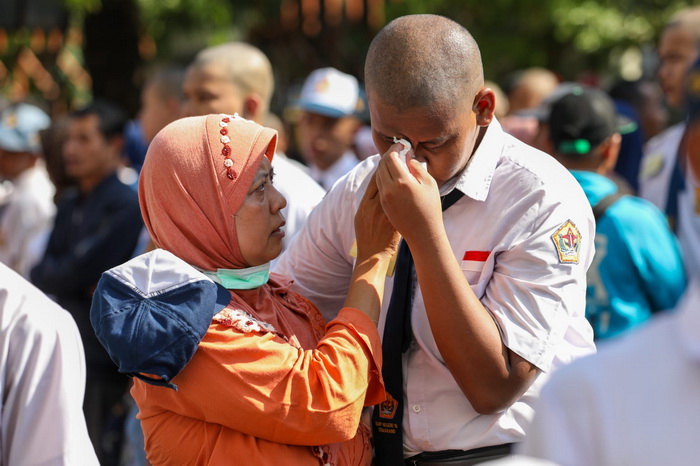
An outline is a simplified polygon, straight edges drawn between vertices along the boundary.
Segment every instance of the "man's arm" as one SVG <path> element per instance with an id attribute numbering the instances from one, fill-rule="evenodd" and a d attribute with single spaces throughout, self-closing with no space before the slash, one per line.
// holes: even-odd
<path id="1" fill-rule="evenodd" d="M 472 290 L 456 260 L 441 222 L 438 222 L 433 237 L 413 240 L 409 243 L 414 259 L 416 271 L 433 337 L 450 371 L 476 411 L 482 414 L 492 414 L 505 409 L 519 399 L 532 383 L 538 372 L 535 366 L 510 350 L 504 345 L 497 325 Z"/>
<path id="2" fill-rule="evenodd" d="M 392 152 L 380 162 L 377 178 L 382 199 L 382 205 L 392 223 L 402 233 L 410 248 L 414 259 L 416 271 L 432 332 L 439 350 L 456 381 L 476 411 L 483 414 L 491 414 L 505 409 L 513 403 L 529 388 L 538 372 L 535 366 L 506 347 L 501 338 L 498 326 L 472 290 L 455 258 L 443 225 L 438 188 L 431 176 L 415 162 L 411 162 L 412 175 Z M 404 212 L 413 212 L 410 216 Z"/>

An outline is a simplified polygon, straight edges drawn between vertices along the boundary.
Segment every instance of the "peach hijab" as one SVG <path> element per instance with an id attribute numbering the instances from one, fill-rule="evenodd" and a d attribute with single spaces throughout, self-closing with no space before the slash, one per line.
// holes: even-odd
<path id="1" fill-rule="evenodd" d="M 272 160 L 277 142 L 277 132 L 235 115 L 208 115 L 179 119 L 162 129 L 150 144 L 139 179 L 139 197 L 143 219 L 155 246 L 169 251 L 195 267 L 209 271 L 244 268 L 248 266 L 243 260 L 237 237 L 234 215 L 243 203 L 263 156 Z"/>
<path id="2" fill-rule="evenodd" d="M 139 196 L 144 222 L 156 246 L 169 251 L 191 265 L 204 271 L 214 272 L 220 269 L 242 269 L 248 267 L 243 258 L 238 241 L 234 216 L 242 204 L 263 157 L 273 158 L 278 134 L 273 130 L 236 116 L 224 115 L 209 115 L 180 119 L 170 124 L 160 131 L 149 146 L 139 181 Z M 271 325 L 291 342 L 307 348 L 314 346 L 325 330 L 323 319 L 307 300 L 295 293 L 289 293 L 290 280 L 271 274 L 268 284 L 252 289 L 232 290 L 231 305 Z"/>

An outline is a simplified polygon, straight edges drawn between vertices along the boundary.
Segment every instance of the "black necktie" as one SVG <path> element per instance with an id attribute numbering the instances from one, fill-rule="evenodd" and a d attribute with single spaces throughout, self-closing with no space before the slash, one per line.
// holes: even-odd
<path id="1" fill-rule="evenodd" d="M 411 319 L 411 312 L 414 296 L 415 282 L 415 271 L 411 252 L 403 239 L 400 244 L 396 264 L 396 269 L 390 301 L 388 306 L 382 343 L 383 355 L 383 367 L 382 372 L 387 393 L 387 400 L 375 407 L 372 420 L 375 452 L 375 464 L 383 466 L 404 465 L 402 424 L 403 416 L 403 392 L 402 353 L 408 349 L 412 338 Z M 441 198 L 443 212 L 464 195 L 457 189 L 453 189 L 450 193 Z"/>
<path id="2" fill-rule="evenodd" d="M 667 198 L 665 209 L 668 221 L 672 231 L 677 232 L 679 212 L 678 211 L 678 199 L 680 195 L 685 189 L 685 157 L 687 148 L 686 139 L 687 132 L 684 132 L 678 147 L 676 156 L 668 187 Z"/>

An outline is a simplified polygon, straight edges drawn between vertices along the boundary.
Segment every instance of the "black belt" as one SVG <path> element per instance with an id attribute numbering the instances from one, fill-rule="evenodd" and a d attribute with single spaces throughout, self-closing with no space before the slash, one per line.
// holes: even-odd
<path id="1" fill-rule="evenodd" d="M 508 456 L 511 452 L 513 444 L 507 444 L 478 448 L 466 451 L 462 450 L 450 450 L 435 452 L 425 452 L 405 459 L 406 466 L 465 466 L 478 464 L 483 462 Z"/>

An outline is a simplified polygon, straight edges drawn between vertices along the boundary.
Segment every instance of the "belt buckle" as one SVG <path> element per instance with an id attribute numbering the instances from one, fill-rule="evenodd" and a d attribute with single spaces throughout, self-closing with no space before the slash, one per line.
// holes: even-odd
<path id="1" fill-rule="evenodd" d="M 407 458 L 404 462 L 406 466 L 418 466 L 422 463 L 420 463 L 420 458 L 418 457 L 412 457 L 411 458 Z"/>

